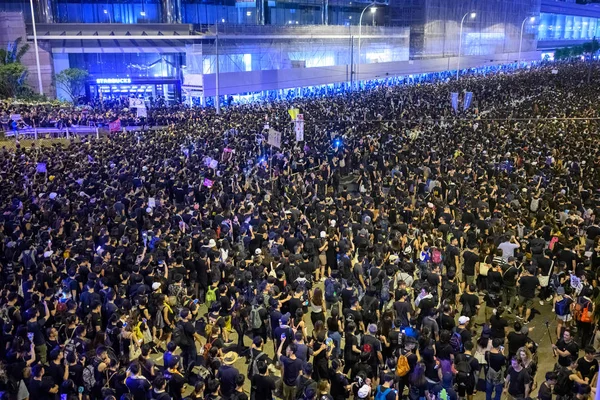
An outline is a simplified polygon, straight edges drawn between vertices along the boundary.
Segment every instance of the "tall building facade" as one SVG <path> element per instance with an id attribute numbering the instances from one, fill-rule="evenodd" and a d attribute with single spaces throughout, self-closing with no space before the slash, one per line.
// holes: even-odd
<path id="1" fill-rule="evenodd" d="M 599 27 L 600 9 L 552 0 L 388 0 L 384 2 L 328 0 L 289 0 L 285 1 L 241 0 L 32 0 L 40 50 L 46 54 L 44 70 L 55 74 L 68 67 L 84 68 L 92 74 L 85 93 L 91 97 L 130 94 L 162 96 L 171 101 L 197 93 L 211 97 L 217 93 L 216 72 L 220 72 L 219 95 L 243 94 L 327 84 L 331 85 L 417 73 L 470 67 L 538 58 L 538 40 L 570 41 L 593 37 Z M 34 39 L 30 2 L 23 0 L 5 0 L 0 3 L 0 11 L 21 16 L 28 41 Z M 5 46 L 13 32 L 4 35 L 0 31 L 0 45 Z"/>

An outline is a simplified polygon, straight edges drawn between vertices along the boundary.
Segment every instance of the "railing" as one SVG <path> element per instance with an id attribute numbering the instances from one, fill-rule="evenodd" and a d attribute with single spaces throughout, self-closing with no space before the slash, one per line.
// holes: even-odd
<path id="1" fill-rule="evenodd" d="M 65 137 L 68 139 L 73 135 L 95 135 L 97 139 L 99 136 L 99 128 L 90 126 L 82 126 L 78 127 L 52 128 L 45 128 L 41 127 L 37 128 L 28 128 L 12 130 L 7 130 L 3 133 L 5 137 L 18 137 L 23 136 L 32 138 L 37 140 L 41 135 L 50 135 L 57 138 L 60 137 Z"/>

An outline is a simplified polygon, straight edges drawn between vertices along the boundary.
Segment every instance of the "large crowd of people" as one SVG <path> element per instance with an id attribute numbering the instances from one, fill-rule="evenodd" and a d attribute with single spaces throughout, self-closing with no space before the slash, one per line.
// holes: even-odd
<path id="1" fill-rule="evenodd" d="M 597 276 L 600 265 L 600 155 L 597 135 L 600 70 L 596 64 L 587 83 L 588 65 L 576 62 L 416 85 L 376 86 L 362 92 L 257 104 L 232 105 L 219 116 L 213 109 L 160 108 L 156 113 L 171 119 L 164 129 L 43 147 L 37 146 L 0 149 L 0 324 L 0 389 L 6 399 L 206 400 L 343 400 L 348 398 L 382 400 L 470 400 L 484 392 L 486 399 L 588 399 L 594 395 L 597 370 Z M 556 321 L 556 330 L 546 327 L 556 362 L 537 365 L 541 345 L 531 338 L 529 321 L 535 318 Z M 451 106 L 450 92 L 473 92 L 473 105 L 457 114 Z M 304 140 L 297 143 L 288 109 L 297 107 L 305 118 Z M 281 149 L 267 144 L 269 128 L 282 132 Z M 55 118 L 82 118 L 82 113 L 51 109 Z M 91 109 L 88 114 L 102 117 L 102 112 Z"/>

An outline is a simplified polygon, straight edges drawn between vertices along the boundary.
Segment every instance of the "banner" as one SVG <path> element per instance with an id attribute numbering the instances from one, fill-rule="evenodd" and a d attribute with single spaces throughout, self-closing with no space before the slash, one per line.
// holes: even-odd
<path id="1" fill-rule="evenodd" d="M 211 188 L 213 185 L 214 183 L 215 182 L 207 178 L 205 178 L 203 184 L 205 186 L 209 188 Z"/>
<path id="2" fill-rule="evenodd" d="M 473 96 L 473 93 L 471 92 L 466 92 L 465 95 L 464 99 L 463 110 L 467 110 L 471 105 Z"/>
<path id="3" fill-rule="evenodd" d="M 112 133 L 121 131 L 121 123 L 120 119 L 118 119 L 113 122 L 109 123 L 109 131 Z"/>
<path id="4" fill-rule="evenodd" d="M 137 108 L 137 117 L 140 118 L 146 118 L 147 116 L 147 110 L 144 106 L 143 108 L 139 107 L 141 108 Z"/>
<path id="5" fill-rule="evenodd" d="M 293 109 L 289 109 L 288 112 L 292 120 L 296 120 L 298 115 L 299 115 L 299 109 L 295 108 L 291 108 Z"/>
<path id="6" fill-rule="evenodd" d="M 451 101 L 452 107 L 456 113 L 458 110 L 458 92 L 451 92 Z"/>
<path id="7" fill-rule="evenodd" d="M 303 114 L 298 114 L 296 118 L 295 124 L 295 128 L 296 140 L 298 142 L 304 141 L 304 123 Z"/>
<path id="8" fill-rule="evenodd" d="M 143 99 L 133 98 L 129 98 L 129 108 L 145 108 L 145 103 Z"/>
<path id="9" fill-rule="evenodd" d="M 209 167 L 213 169 L 217 169 L 218 165 L 218 161 L 214 159 L 210 162 Z"/>
<path id="10" fill-rule="evenodd" d="M 279 149 L 281 148 L 281 133 L 272 128 L 270 129 L 269 130 L 269 134 L 267 143 L 270 145 Z"/>

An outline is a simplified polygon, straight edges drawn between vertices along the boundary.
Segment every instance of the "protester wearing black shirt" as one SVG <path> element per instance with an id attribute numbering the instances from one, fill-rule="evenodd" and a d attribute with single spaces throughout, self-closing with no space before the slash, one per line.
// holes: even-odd
<path id="1" fill-rule="evenodd" d="M 577 360 L 579 353 L 579 346 L 576 344 L 571 335 L 571 331 L 568 329 L 563 330 L 563 337 L 558 340 L 556 344 L 552 346 L 554 351 L 558 357 L 558 364 L 561 366 L 566 367 L 570 366 L 572 362 Z"/>

